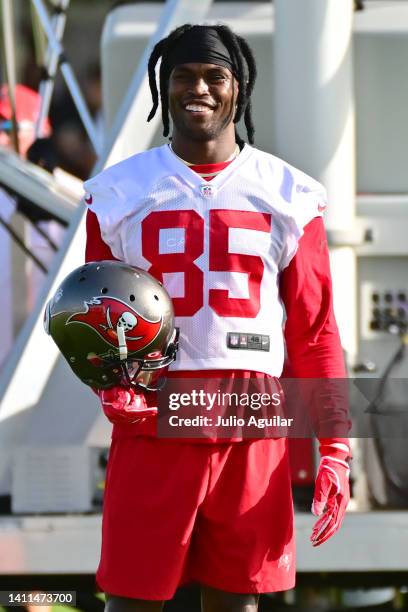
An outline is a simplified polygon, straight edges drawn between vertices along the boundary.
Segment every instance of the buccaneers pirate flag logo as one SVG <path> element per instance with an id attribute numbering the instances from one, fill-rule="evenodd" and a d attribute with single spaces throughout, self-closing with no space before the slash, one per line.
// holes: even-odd
<path id="1" fill-rule="evenodd" d="M 90 300 L 84 302 L 86 310 L 72 315 L 67 320 L 65 325 L 77 323 L 86 325 L 94 330 L 108 343 L 116 348 L 118 347 L 117 327 L 122 327 L 124 331 L 129 353 L 136 352 L 143 348 L 147 347 L 156 337 L 161 329 L 162 322 L 161 316 L 158 320 L 152 321 L 144 318 L 127 304 L 115 298 L 109 297 L 95 297 Z"/>

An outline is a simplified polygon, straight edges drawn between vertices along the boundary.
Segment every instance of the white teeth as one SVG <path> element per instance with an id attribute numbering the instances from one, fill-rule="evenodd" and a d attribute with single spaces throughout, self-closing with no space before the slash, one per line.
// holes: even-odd
<path id="1" fill-rule="evenodd" d="M 206 112 L 212 109 L 208 108 L 210 107 L 197 105 L 190 104 L 190 105 L 185 106 L 186 110 L 194 112 Z"/>

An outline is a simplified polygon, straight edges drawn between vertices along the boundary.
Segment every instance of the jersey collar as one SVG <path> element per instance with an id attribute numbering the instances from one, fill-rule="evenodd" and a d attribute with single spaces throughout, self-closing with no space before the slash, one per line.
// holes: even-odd
<path id="1" fill-rule="evenodd" d="M 162 161 L 168 169 L 170 174 L 176 174 L 194 190 L 198 189 L 202 186 L 209 184 L 205 179 L 201 177 L 175 155 L 167 145 L 163 145 L 159 150 L 160 156 Z M 214 177 L 210 183 L 217 191 L 224 187 L 240 166 L 245 163 L 253 153 L 254 149 L 246 143 L 239 155 L 225 168 Z"/>

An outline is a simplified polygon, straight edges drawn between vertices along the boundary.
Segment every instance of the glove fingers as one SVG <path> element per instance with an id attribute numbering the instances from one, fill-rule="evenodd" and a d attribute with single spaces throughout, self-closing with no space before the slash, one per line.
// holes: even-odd
<path id="1" fill-rule="evenodd" d="M 136 392 L 131 388 L 127 389 L 122 387 L 117 386 L 106 390 L 102 390 L 99 394 L 104 412 L 108 419 L 113 423 L 135 423 L 147 417 L 153 416 L 157 414 L 157 408 L 148 406 L 144 395 Z"/>
<path id="2" fill-rule="evenodd" d="M 319 546 L 327 541 L 338 529 L 338 525 L 332 521 L 330 521 L 325 530 L 319 535 L 318 535 L 311 539 L 313 547 L 315 547 Z"/>
<path id="3" fill-rule="evenodd" d="M 319 502 L 317 500 L 313 500 L 312 506 L 311 510 L 313 515 L 317 516 L 321 516 L 326 506 L 326 500 L 323 500 Z"/>
<path id="4" fill-rule="evenodd" d="M 115 409 L 123 409 L 130 403 L 132 399 L 132 395 L 129 390 L 124 389 L 116 387 L 106 390 L 101 391 L 100 396 L 103 405 L 108 405 Z"/>
<path id="5" fill-rule="evenodd" d="M 336 507 L 329 510 L 317 521 L 313 529 L 311 537 L 311 541 L 313 546 L 317 546 L 321 544 L 327 540 L 334 532 L 336 528 L 337 524 L 338 512 L 338 506 L 336 503 Z"/>
<path id="6" fill-rule="evenodd" d="M 133 419 L 129 417 L 128 413 L 124 413 L 116 409 L 109 405 L 103 404 L 103 410 L 105 415 L 111 423 L 115 424 L 120 423 L 134 423 L 141 420 L 141 417 Z"/>
<path id="7" fill-rule="evenodd" d="M 312 513 L 316 516 L 320 516 L 323 512 L 331 496 L 333 488 L 333 480 L 330 473 L 326 471 L 322 471 L 316 480 L 314 496 L 312 506 Z"/>
<path id="8" fill-rule="evenodd" d="M 127 405 L 125 409 L 127 413 L 133 416 L 138 417 L 138 416 L 143 417 L 154 415 L 158 413 L 157 407 L 149 407 L 144 396 L 139 394 L 134 394 L 132 401 Z"/>
<path id="9" fill-rule="evenodd" d="M 322 532 L 329 520 L 331 520 L 335 514 L 338 509 L 338 505 L 336 501 L 332 499 L 327 503 L 325 512 L 320 517 L 316 522 L 313 528 L 313 532 L 318 532 L 316 531 Z"/>
<path id="10" fill-rule="evenodd" d="M 329 501 L 327 512 L 316 523 L 313 529 L 311 539 L 313 546 L 318 546 L 328 540 L 341 526 L 344 519 L 347 506 L 349 500 L 349 496 L 339 495 Z"/>

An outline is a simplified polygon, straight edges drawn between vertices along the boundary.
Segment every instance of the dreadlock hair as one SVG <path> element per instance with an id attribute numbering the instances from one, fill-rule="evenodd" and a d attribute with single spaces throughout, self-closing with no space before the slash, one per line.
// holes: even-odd
<path id="1" fill-rule="evenodd" d="M 246 40 L 236 34 L 227 25 L 216 25 L 211 27 L 216 30 L 222 42 L 228 50 L 235 69 L 239 87 L 238 92 L 236 113 L 234 119 L 234 124 L 238 123 L 243 115 L 249 143 L 253 144 L 255 131 L 252 118 L 251 107 L 251 98 L 257 74 L 255 59 L 252 51 Z M 185 24 L 172 31 L 168 36 L 157 43 L 153 49 L 148 62 L 148 75 L 153 105 L 147 120 L 148 122 L 155 116 L 159 102 L 159 96 L 156 81 L 155 67 L 160 57 L 162 60 L 159 73 L 160 97 L 162 113 L 163 133 L 165 137 L 169 135 L 168 84 L 170 75 L 167 70 L 165 59 L 169 52 L 185 33 L 194 26 L 190 24 Z M 243 143 L 236 130 L 236 140 L 242 147 Z"/>

